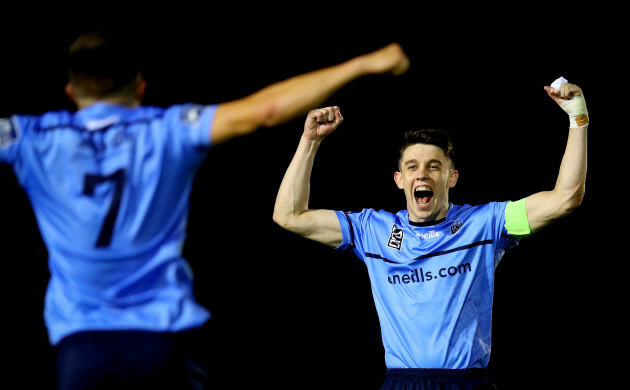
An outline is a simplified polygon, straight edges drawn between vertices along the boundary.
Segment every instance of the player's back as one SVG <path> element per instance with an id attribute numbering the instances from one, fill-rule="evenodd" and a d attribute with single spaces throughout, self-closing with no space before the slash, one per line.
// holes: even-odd
<path id="1" fill-rule="evenodd" d="M 53 341 L 69 331 L 81 330 L 86 326 L 136 327 L 169 330 L 197 321 L 202 310 L 194 304 L 191 291 L 192 275 L 181 253 L 185 237 L 189 195 L 197 168 L 206 154 L 214 106 L 180 105 L 168 108 L 144 107 L 132 108 L 98 102 L 75 113 L 64 111 L 50 112 L 40 116 L 15 116 L 10 119 L 14 140 L 4 144 L 5 160 L 12 164 L 18 180 L 29 197 L 41 233 L 48 250 L 51 275 L 46 301 L 46 314 L 49 325 L 62 324 L 59 331 L 51 331 Z M 79 328 L 66 330 L 68 323 Z M 133 306 L 135 311 L 118 310 Z M 112 308 L 112 312 L 103 311 L 104 306 Z"/>

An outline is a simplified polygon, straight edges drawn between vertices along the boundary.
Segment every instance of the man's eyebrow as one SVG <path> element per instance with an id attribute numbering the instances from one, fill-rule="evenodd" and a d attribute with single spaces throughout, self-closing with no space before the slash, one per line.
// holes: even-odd
<path id="1" fill-rule="evenodd" d="M 413 163 L 417 164 L 419 163 L 417 159 L 411 159 L 406 161 L 402 164 L 406 166 Z M 426 162 L 429 164 L 433 164 L 437 163 L 441 165 L 443 165 L 443 162 L 440 160 L 436 159 L 432 159 Z"/>

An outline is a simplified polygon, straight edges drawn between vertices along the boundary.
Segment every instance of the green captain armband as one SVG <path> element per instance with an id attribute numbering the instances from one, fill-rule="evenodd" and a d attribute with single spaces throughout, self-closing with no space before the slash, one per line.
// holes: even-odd
<path id="1" fill-rule="evenodd" d="M 505 209 L 505 226 L 508 233 L 518 239 L 526 237 L 534 233 L 530 228 L 528 221 L 526 209 L 525 198 L 515 202 L 508 202 Z"/>

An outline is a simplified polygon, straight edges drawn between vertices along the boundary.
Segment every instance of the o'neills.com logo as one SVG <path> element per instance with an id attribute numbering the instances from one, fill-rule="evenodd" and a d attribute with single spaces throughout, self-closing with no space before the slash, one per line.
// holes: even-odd
<path id="1" fill-rule="evenodd" d="M 472 273 L 472 268 L 470 263 L 464 263 L 462 264 L 440 268 L 437 272 L 433 269 L 428 271 L 422 268 L 411 269 L 407 272 L 388 275 L 387 278 L 388 283 L 393 285 L 404 284 L 424 283 L 429 281 L 442 279 Z"/>

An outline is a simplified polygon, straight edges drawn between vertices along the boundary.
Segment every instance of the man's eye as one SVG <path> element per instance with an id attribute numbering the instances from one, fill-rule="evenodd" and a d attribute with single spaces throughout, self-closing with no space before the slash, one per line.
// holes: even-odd
<path id="1" fill-rule="evenodd" d="M 410 170 L 415 170 L 417 166 L 415 165 L 409 165 L 407 168 Z"/>

